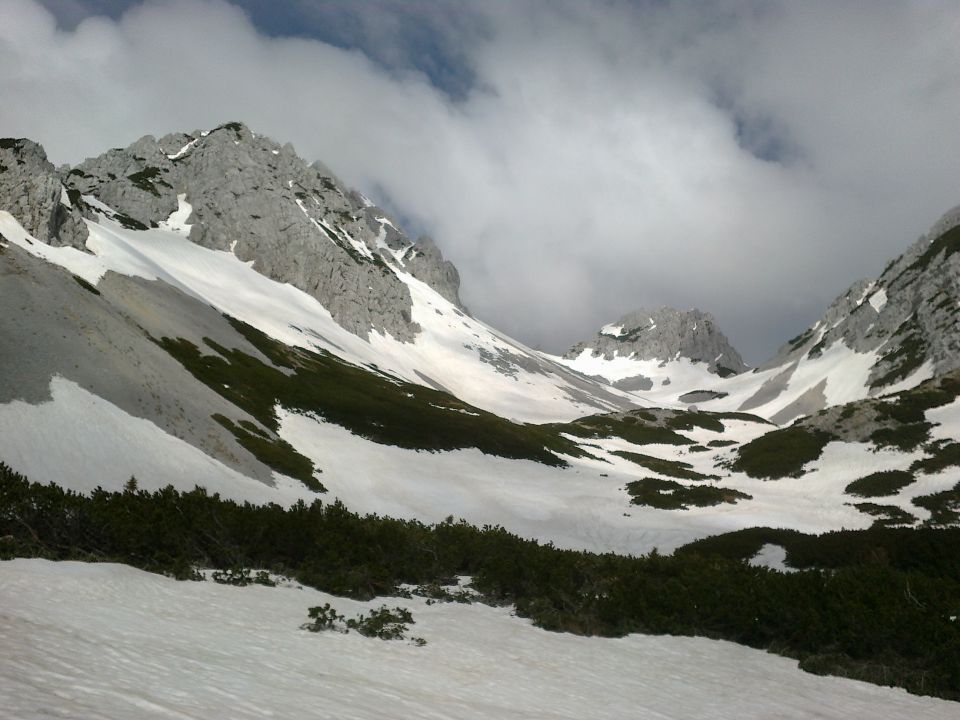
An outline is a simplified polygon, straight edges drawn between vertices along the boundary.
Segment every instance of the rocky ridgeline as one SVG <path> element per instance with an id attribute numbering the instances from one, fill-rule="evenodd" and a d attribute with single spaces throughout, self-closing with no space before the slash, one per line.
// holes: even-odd
<path id="1" fill-rule="evenodd" d="M 43 148 L 32 140 L 7 138 L 0 141 L 0 207 L 15 216 L 24 228 L 39 240 L 55 245 L 68 245 L 83 249 L 87 237 L 87 230 L 79 210 L 63 202 L 65 192 L 58 172 L 48 160 Z"/>
<path id="2" fill-rule="evenodd" d="M 622 317 L 616 322 L 606 326 L 592 339 L 574 345 L 563 357 L 573 360 L 588 348 L 593 355 L 611 359 L 618 357 L 632 357 L 639 360 L 657 360 L 666 361 L 683 358 L 704 363 L 710 371 L 724 377 L 740 373 L 748 368 L 739 354 L 731 345 L 710 314 L 696 309 L 684 311 L 666 307 L 655 310 L 639 309 Z"/>
<path id="3" fill-rule="evenodd" d="M 877 352 L 879 358 L 871 371 L 869 382 L 874 392 L 880 392 L 909 377 L 929 362 L 933 375 L 941 375 L 960 367 L 960 216 L 960 206 L 946 214 L 902 255 L 888 264 L 878 279 L 856 282 L 830 306 L 820 321 L 782 347 L 776 356 L 761 368 L 777 367 L 795 363 L 806 357 L 815 359 L 839 341 L 859 353 Z"/>
<path id="4" fill-rule="evenodd" d="M 412 301 L 408 287 L 389 267 L 401 267 L 459 306 L 459 274 L 428 237 L 413 243 L 386 212 L 344 186 L 321 163 L 310 164 L 298 157 L 290 144 L 282 146 L 239 123 L 228 123 L 208 132 L 174 133 L 158 139 L 147 135 L 124 149 L 112 149 L 73 168 L 53 169 L 39 146 L 27 140 L 6 140 L 0 152 L 0 202 L 38 239 L 55 244 L 70 244 L 83 250 L 87 232 L 79 217 L 97 218 L 95 210 L 81 199 L 90 195 L 118 212 L 116 218 L 132 229 L 155 227 L 178 209 L 180 194 L 192 206 L 190 240 L 211 249 L 230 251 L 269 278 L 295 286 L 317 298 L 341 326 L 364 338 L 371 330 L 388 333 L 399 340 L 411 341 L 420 330 L 411 317 Z"/>

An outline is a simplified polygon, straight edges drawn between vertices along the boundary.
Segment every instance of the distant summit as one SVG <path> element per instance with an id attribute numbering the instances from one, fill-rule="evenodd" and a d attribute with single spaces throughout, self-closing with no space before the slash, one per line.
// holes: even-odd
<path id="1" fill-rule="evenodd" d="M 680 310 L 669 307 L 662 307 L 655 310 L 639 309 L 625 315 L 615 322 L 601 328 L 595 338 L 574 345 L 563 357 L 573 360 L 587 350 L 608 360 L 620 357 L 642 360 L 674 361 L 681 358 L 704 363 L 710 371 L 724 377 L 741 373 L 748 368 L 738 352 L 719 329 L 713 316 L 698 309 Z"/>

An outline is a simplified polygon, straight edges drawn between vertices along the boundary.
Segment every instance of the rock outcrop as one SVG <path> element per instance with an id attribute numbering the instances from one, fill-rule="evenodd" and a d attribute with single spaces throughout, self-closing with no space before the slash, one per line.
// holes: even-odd
<path id="1" fill-rule="evenodd" d="M 191 207 L 189 239 L 208 248 L 232 252 L 271 279 L 288 283 L 316 297 L 341 326 L 364 338 L 373 330 L 410 342 L 420 329 L 412 320 L 410 290 L 389 266 L 401 266 L 458 305 L 459 275 L 428 238 L 412 243 L 387 214 L 358 193 L 348 190 L 322 163 L 307 164 L 288 143 L 282 146 L 239 123 L 228 123 L 208 132 L 176 133 L 157 139 L 148 135 L 124 149 L 115 149 L 80 164 L 65 176 L 70 191 L 79 196 L 90 195 L 121 213 L 120 219 L 136 227 L 156 226 L 177 210 L 180 195 Z"/>
<path id="2" fill-rule="evenodd" d="M 694 309 L 683 311 L 668 307 L 662 307 L 656 310 L 639 309 L 622 317 L 616 322 L 606 326 L 592 339 L 573 346 L 563 357 L 573 359 L 581 355 L 586 348 L 595 356 L 602 356 L 608 360 L 618 357 L 631 357 L 638 360 L 656 360 L 667 361 L 682 358 L 704 363 L 710 371 L 724 377 L 740 373 L 748 368 L 739 354 L 731 345 L 710 314 Z"/>
<path id="3" fill-rule="evenodd" d="M 0 138 L 0 196 L 2 207 L 16 217 L 26 230 L 37 239 L 54 246 L 67 245 L 82 249 L 88 236 L 79 208 L 75 206 L 63 185 L 57 171 L 49 161 L 42 147 L 33 141 L 26 139 Z"/>
<path id="4" fill-rule="evenodd" d="M 877 280 L 862 280 L 855 283 L 831 305 L 819 321 L 783 346 L 775 357 L 761 368 L 784 366 L 803 357 L 816 358 L 839 341 L 858 353 L 877 353 L 878 358 L 871 371 L 869 381 L 872 391 L 879 392 L 907 379 L 926 365 L 925 376 L 940 375 L 960 367 L 960 215 L 960 206 L 945 214 L 901 256 L 890 262 Z"/>

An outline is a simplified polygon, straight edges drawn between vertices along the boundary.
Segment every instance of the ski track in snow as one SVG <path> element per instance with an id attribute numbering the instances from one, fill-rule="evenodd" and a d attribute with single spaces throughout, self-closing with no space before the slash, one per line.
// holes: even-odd
<path id="1" fill-rule="evenodd" d="M 17 560 L 0 562 L 0 718 L 77 717 L 113 720 L 165 718 L 191 719 L 330 718 L 356 720 L 456 718 L 460 720 L 622 720 L 629 718 L 738 720 L 875 718 L 921 720 L 956 719 L 958 706 L 954 703 L 845 679 L 815 676 L 799 670 L 795 661 L 725 642 L 698 638 L 636 635 L 618 639 L 587 638 L 541 630 L 503 608 L 452 603 L 427 606 L 424 599 L 379 598 L 371 603 L 360 603 L 297 587 L 230 587 L 207 582 L 180 582 L 119 565 Z M 415 622 L 408 633 L 428 640 L 426 646 L 333 633 L 311 633 L 300 629 L 310 607 L 329 602 L 347 617 L 384 603 L 411 608 Z"/>

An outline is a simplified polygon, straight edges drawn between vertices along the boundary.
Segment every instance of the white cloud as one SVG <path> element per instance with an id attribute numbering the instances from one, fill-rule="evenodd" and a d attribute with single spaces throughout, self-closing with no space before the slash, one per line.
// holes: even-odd
<path id="1" fill-rule="evenodd" d="M 558 350 L 639 304 L 696 305 L 715 313 L 728 333 L 753 361 L 763 359 L 857 277 L 876 271 L 952 204 L 959 202 L 960 12 L 953 3 L 726 3 L 721 5 L 584 3 L 479 4 L 461 9 L 482 14 L 483 30 L 462 47 L 476 84 L 465 97 L 452 100 L 415 71 L 386 70 L 363 55 L 311 40 L 264 38 L 242 12 L 223 2 L 146 2 L 116 20 L 87 19 L 72 32 L 58 31 L 51 16 L 29 0 L 11 0 L 0 5 L 0 135 L 27 135 L 42 142 L 55 162 L 74 161 L 141 136 L 210 126 L 238 118 L 330 166 L 359 189 L 382 194 L 432 235 L 462 271 L 465 301 L 479 316 L 522 339 Z"/>

